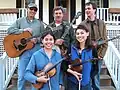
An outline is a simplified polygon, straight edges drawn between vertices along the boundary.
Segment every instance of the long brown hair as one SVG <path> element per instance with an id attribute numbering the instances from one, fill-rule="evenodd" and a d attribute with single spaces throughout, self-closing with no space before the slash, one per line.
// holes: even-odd
<path id="1" fill-rule="evenodd" d="M 89 49 L 90 48 L 92 47 L 90 36 L 88 36 L 85 43 L 85 48 Z M 86 31 L 86 32 L 90 32 L 89 31 L 84 25 L 78 25 L 76 29 L 75 30 L 75 34 L 78 29 L 82 29 Z M 76 38 L 75 44 L 78 49 L 80 49 L 80 44 L 78 40 Z"/>

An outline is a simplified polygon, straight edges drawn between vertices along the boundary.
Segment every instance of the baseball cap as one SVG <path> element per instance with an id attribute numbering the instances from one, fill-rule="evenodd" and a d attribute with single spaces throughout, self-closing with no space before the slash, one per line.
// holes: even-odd
<path id="1" fill-rule="evenodd" d="M 32 8 L 33 7 L 37 8 L 37 5 L 34 3 L 30 3 L 29 5 L 28 3 L 28 8 Z"/>

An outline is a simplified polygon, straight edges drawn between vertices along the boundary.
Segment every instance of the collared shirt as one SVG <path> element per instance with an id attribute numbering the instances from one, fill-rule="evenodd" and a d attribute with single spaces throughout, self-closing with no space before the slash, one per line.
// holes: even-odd
<path id="1" fill-rule="evenodd" d="M 11 34 L 18 34 L 23 32 L 25 28 L 31 28 L 32 30 L 32 36 L 37 36 L 41 34 L 42 31 L 43 33 L 44 27 L 44 26 L 40 21 L 35 18 L 34 18 L 31 23 L 30 19 L 29 21 L 27 17 L 23 17 L 18 19 L 17 19 L 15 23 L 14 23 L 8 28 L 8 32 L 6 33 Z"/>

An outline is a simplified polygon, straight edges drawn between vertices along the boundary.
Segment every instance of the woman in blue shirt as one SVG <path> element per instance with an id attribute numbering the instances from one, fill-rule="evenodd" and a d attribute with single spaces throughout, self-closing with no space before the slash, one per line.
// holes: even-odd
<path id="1" fill-rule="evenodd" d="M 83 62 L 85 61 L 93 58 L 92 51 L 91 42 L 89 36 L 89 32 L 87 28 L 81 25 L 78 25 L 77 29 L 75 30 L 76 40 L 75 45 L 74 43 L 71 47 L 71 60 L 73 61 L 77 59 L 81 60 Z M 82 70 L 81 73 L 76 72 L 78 71 L 73 71 L 73 70 L 69 68 L 68 67 L 67 72 L 72 73 L 68 75 L 68 81 L 67 90 L 91 90 L 90 80 L 90 76 L 92 64 L 91 62 L 86 62 L 88 63 L 84 63 L 82 66 Z M 79 87 L 80 85 L 80 89 Z"/>
<path id="2" fill-rule="evenodd" d="M 52 33 L 53 32 L 48 32 L 44 34 L 41 38 L 42 38 L 43 48 L 42 48 L 33 54 L 31 59 L 27 67 L 25 75 L 25 79 L 34 84 L 38 83 L 39 82 L 44 83 L 43 87 L 39 90 L 59 90 L 59 85 L 63 83 L 62 82 L 60 78 L 61 77 L 60 74 L 61 76 L 60 71 L 60 64 L 59 64 L 55 67 L 56 71 L 56 74 L 55 75 L 51 77 L 47 77 L 46 75 L 43 75 L 39 77 L 35 76 L 34 72 L 43 70 L 49 62 L 50 63 L 55 64 L 57 62 L 61 59 L 61 57 L 60 53 L 59 53 L 55 50 L 51 48 L 55 45 L 54 44 L 55 38 L 54 37 Z M 33 86 L 34 89 L 31 90 L 36 90 Z"/>

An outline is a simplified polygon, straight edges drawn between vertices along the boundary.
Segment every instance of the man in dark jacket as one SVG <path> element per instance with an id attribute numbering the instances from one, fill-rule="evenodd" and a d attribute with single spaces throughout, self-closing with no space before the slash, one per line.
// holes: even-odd
<path id="1" fill-rule="evenodd" d="M 70 52 L 70 48 L 72 43 L 74 43 L 75 37 L 74 30 L 72 26 L 71 27 L 69 22 L 68 24 L 68 22 L 63 20 L 64 14 L 64 8 L 60 6 L 56 6 L 53 10 L 54 21 L 48 25 L 46 29 L 52 30 L 54 34 L 56 39 L 55 44 L 55 49 L 58 49 L 58 52 L 60 52 L 64 58 L 65 54 L 66 56 L 66 50 L 68 55 Z M 66 83 L 67 79 L 66 81 L 67 78 L 66 73 L 62 73 L 64 74 L 63 77 L 64 75 L 63 80 L 63 82 L 66 88 L 67 82 Z M 56 48 L 57 45 L 59 48 Z"/>
<path id="2" fill-rule="evenodd" d="M 60 47 L 61 50 L 63 46 L 65 48 L 66 48 L 68 52 L 66 53 L 70 53 L 70 47 L 71 43 L 73 43 L 75 39 L 74 30 L 72 26 L 71 27 L 69 22 L 68 24 L 68 22 L 63 20 L 64 14 L 64 8 L 60 6 L 58 6 L 54 8 L 53 11 L 54 21 L 51 23 L 49 25 L 46 29 L 51 29 L 52 30 L 54 34 L 56 39 L 55 44 Z M 50 28 L 51 27 L 53 28 Z"/>
<path id="3" fill-rule="evenodd" d="M 89 2 L 85 4 L 85 12 L 87 16 L 87 19 L 82 22 L 81 24 L 86 26 L 90 31 L 90 36 L 91 40 L 97 41 L 98 40 L 107 40 L 107 32 L 105 23 L 101 20 L 99 19 L 97 19 L 96 14 L 97 7 L 95 3 Z M 106 52 L 108 45 L 108 43 L 104 43 L 104 44 L 99 45 L 99 47 L 97 47 L 97 52 L 99 60 L 98 63 L 98 74 L 96 76 L 92 77 L 92 84 L 93 90 L 100 90 L 100 73 L 102 62 L 102 60 Z"/>

